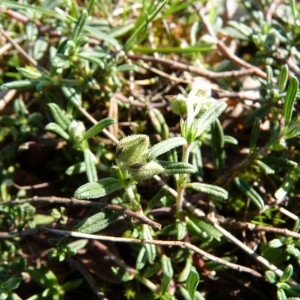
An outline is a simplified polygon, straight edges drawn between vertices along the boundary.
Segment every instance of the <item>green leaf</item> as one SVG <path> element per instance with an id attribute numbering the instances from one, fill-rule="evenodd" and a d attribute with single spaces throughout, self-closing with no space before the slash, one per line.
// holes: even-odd
<path id="1" fill-rule="evenodd" d="M 87 246 L 88 240 L 86 239 L 78 239 L 73 241 L 69 243 L 68 244 L 68 248 L 74 252 L 75 253 L 76 253 L 80 250 L 84 248 L 85 248 L 86 244 Z M 74 230 L 76 230 L 75 228 Z M 77 231 L 79 231 L 78 229 Z"/>
<path id="2" fill-rule="evenodd" d="M 183 222 L 179 220 L 176 220 L 176 226 L 177 236 L 177 240 L 182 240 L 186 237 L 187 233 L 187 229 L 186 222 Z"/>
<path id="3" fill-rule="evenodd" d="M 94 182 L 98 180 L 97 171 L 95 164 L 95 161 L 96 159 L 94 155 L 90 150 L 91 149 L 85 149 L 84 152 L 84 160 L 86 168 L 86 172 L 87 176 L 89 182 Z"/>
<path id="4" fill-rule="evenodd" d="M 281 93 L 284 92 L 287 83 L 289 70 L 287 65 L 285 65 L 281 68 L 278 80 L 278 86 L 279 90 Z"/>
<path id="5" fill-rule="evenodd" d="M 215 167 L 217 170 L 221 170 L 224 163 L 224 134 L 222 126 L 220 121 L 218 119 L 212 123 L 211 130 L 211 149 L 213 160 Z"/>
<path id="6" fill-rule="evenodd" d="M 156 250 L 155 245 L 149 244 L 145 244 L 144 246 L 146 251 L 146 255 L 149 263 L 151 264 L 154 262 L 156 255 Z M 150 226 L 146 225 L 143 225 L 142 228 L 142 239 L 152 240 L 153 239 Z"/>
<path id="7" fill-rule="evenodd" d="M 68 175 L 73 175 L 82 173 L 86 171 L 86 166 L 84 162 L 80 162 L 78 163 L 73 165 L 67 168 L 68 169 L 64 172 Z"/>
<path id="8" fill-rule="evenodd" d="M 99 133 L 103 131 L 103 129 L 104 129 L 109 126 L 115 123 L 115 120 L 110 118 L 105 118 L 93 126 L 88 130 L 86 132 L 84 135 L 84 139 L 88 139 L 93 136 L 95 136 Z"/>
<path id="9" fill-rule="evenodd" d="M 259 135 L 260 131 L 261 119 L 255 116 L 253 122 L 252 130 L 251 131 L 249 142 L 249 147 L 251 151 L 254 151 L 256 147 L 257 142 Z"/>
<path id="10" fill-rule="evenodd" d="M 191 269 L 185 285 L 188 292 L 190 296 L 190 299 L 194 299 L 195 294 L 197 286 L 198 286 L 200 279 L 199 275 L 195 267 L 191 267 Z"/>
<path id="11" fill-rule="evenodd" d="M 187 188 L 191 188 L 197 191 L 198 191 L 210 194 L 214 196 L 226 199 L 228 198 L 228 192 L 222 188 L 217 186 L 208 184 L 200 183 L 192 182 L 194 183 L 188 183 L 184 186 Z"/>
<path id="12" fill-rule="evenodd" d="M 141 248 L 139 252 L 136 260 L 135 267 L 137 270 L 141 270 L 145 265 L 147 261 L 146 262 L 147 257 L 146 254 L 146 250 L 144 246 L 142 247 Z"/>
<path id="13" fill-rule="evenodd" d="M 176 174 L 181 174 L 194 173 L 197 171 L 195 167 L 192 165 L 188 163 L 184 162 L 178 162 L 160 161 L 161 160 L 157 161 L 164 169 L 165 171 L 164 173 L 171 175 Z"/>
<path id="14" fill-rule="evenodd" d="M 286 196 L 294 185 L 297 180 L 298 180 L 299 176 L 300 168 L 298 167 L 291 171 L 286 173 L 286 176 L 280 187 L 279 187 L 275 193 L 275 198 L 279 201 L 283 201 Z"/>
<path id="15" fill-rule="evenodd" d="M 204 235 L 206 238 L 206 236 L 211 237 L 219 241 L 221 240 L 222 235 L 219 231 L 209 224 L 199 219 L 193 218 L 188 218 L 187 221 L 187 225 L 193 229 L 197 234 L 197 235 L 202 236 Z"/>
<path id="16" fill-rule="evenodd" d="M 52 116 L 55 121 L 63 130 L 67 130 L 67 129 L 71 122 L 67 116 L 66 117 L 66 112 L 57 105 L 58 104 L 53 103 L 49 103 L 48 106 L 51 112 Z"/>
<path id="17" fill-rule="evenodd" d="M 62 86 L 61 88 L 63 93 L 68 100 L 76 107 L 80 107 L 82 105 L 81 94 L 76 91 L 77 90 L 73 88 L 68 86 Z"/>
<path id="18" fill-rule="evenodd" d="M 296 77 L 292 76 L 291 76 L 287 91 L 284 103 L 283 111 L 285 122 L 285 126 L 288 126 L 289 122 L 290 123 L 294 106 L 295 99 L 296 99 L 299 86 L 299 83 Z"/>
<path id="19" fill-rule="evenodd" d="M 57 134 L 63 138 L 64 139 L 68 141 L 70 138 L 70 137 L 67 132 L 65 132 L 61 126 L 55 123 L 51 122 L 52 123 L 47 124 L 45 128 L 46 130 L 51 131 Z"/>
<path id="20" fill-rule="evenodd" d="M 76 23 L 76 25 L 73 32 L 72 37 L 72 38 L 75 42 L 76 43 L 81 35 L 88 16 L 88 14 L 87 10 L 83 9 Z"/>
<path id="21" fill-rule="evenodd" d="M 69 291 L 74 289 L 78 287 L 82 284 L 83 280 L 84 279 L 76 279 L 78 280 L 73 280 L 65 283 L 61 285 L 62 290 L 65 291 Z"/>
<path id="22" fill-rule="evenodd" d="M 182 146 L 187 144 L 187 140 L 182 137 L 175 137 L 163 141 L 153 146 L 149 151 L 147 156 L 147 160 L 150 161 L 154 159 L 162 154 L 167 152 L 171 150 L 176 147 Z"/>
<path id="23" fill-rule="evenodd" d="M 224 143 L 227 144 L 238 145 L 238 140 L 231 136 L 225 135 L 224 136 Z"/>
<path id="24" fill-rule="evenodd" d="M 192 256 L 188 256 L 188 258 L 186 260 L 184 268 L 181 273 L 180 273 L 178 278 L 178 282 L 185 282 L 187 279 L 189 274 L 190 274 L 192 266 L 193 260 L 192 261 Z"/>
<path id="25" fill-rule="evenodd" d="M 236 186 L 238 187 L 240 191 L 248 197 L 258 209 L 262 209 L 264 206 L 264 202 L 260 195 L 250 186 L 243 180 L 239 178 L 236 178 L 235 181 Z"/>
<path id="26" fill-rule="evenodd" d="M 293 273 L 293 267 L 290 263 L 284 270 L 282 276 L 280 277 L 280 281 L 283 282 L 284 282 L 288 281 L 291 277 Z"/>
<path id="27" fill-rule="evenodd" d="M 292 287 L 287 283 L 283 282 L 279 282 L 276 284 L 277 288 L 285 290 L 288 290 Z"/>
<path id="28" fill-rule="evenodd" d="M 260 160 L 256 160 L 255 163 L 265 174 L 270 175 L 268 174 L 273 174 L 275 173 L 274 169 L 273 169 L 267 165 L 267 164 Z"/>
<path id="29" fill-rule="evenodd" d="M 283 246 L 283 244 L 280 239 L 274 239 L 270 241 L 269 240 L 268 245 L 272 248 L 279 248 Z"/>
<path id="30" fill-rule="evenodd" d="M 227 106 L 225 102 L 218 102 L 217 104 L 213 106 L 202 114 L 198 120 L 195 120 L 197 129 L 197 136 L 200 136 L 212 123 L 216 121 L 223 111 L 225 110 L 226 106 Z"/>
<path id="31" fill-rule="evenodd" d="M 89 234 L 93 233 L 98 232 L 110 225 L 119 215 L 119 213 L 109 213 L 99 212 L 86 219 L 82 221 L 73 228 L 74 231 L 76 231 Z"/>
<path id="32" fill-rule="evenodd" d="M 161 284 L 161 292 L 162 294 L 166 293 L 169 285 L 173 277 L 174 273 L 172 266 L 171 259 L 165 255 L 162 255 L 161 262 L 163 274 L 163 276 Z"/>
<path id="33" fill-rule="evenodd" d="M 28 80 L 18 80 L 16 81 L 8 82 L 1 85 L 0 88 L 2 90 L 19 89 L 25 89 L 32 88 L 36 86 L 36 82 Z"/>
<path id="34" fill-rule="evenodd" d="M 277 292 L 277 299 L 280 300 L 286 300 L 287 298 L 287 297 L 283 289 L 278 289 Z"/>
<path id="35" fill-rule="evenodd" d="M 9 279 L 4 282 L 1 282 L 1 287 L 7 291 L 11 291 L 17 289 L 20 284 L 22 280 L 22 278 L 20 277 L 10 277 Z M 1 298 L 4 299 L 10 299 L 8 298 Z"/>
<path id="36" fill-rule="evenodd" d="M 133 28 L 135 29 L 134 31 L 128 39 L 125 44 L 125 49 L 128 50 L 132 48 L 133 46 L 137 45 L 143 41 L 147 34 L 147 28 L 149 24 L 163 8 L 166 4 L 167 4 L 168 0 L 162 0 L 164 1 L 160 1 L 160 5 L 155 5 L 153 0 L 146 8 L 146 1 L 143 1 L 143 9 L 139 19 L 138 20 Z"/>
<path id="37" fill-rule="evenodd" d="M 75 191 L 74 196 L 75 198 L 82 199 L 93 199 L 103 197 L 108 195 L 122 188 L 122 186 L 119 180 L 115 178 L 107 177 L 109 178 L 104 178 L 97 181 L 98 182 L 93 182 L 87 183 L 81 186 Z"/>
<path id="38" fill-rule="evenodd" d="M 152 124 L 157 133 L 159 133 L 163 140 L 168 139 L 169 135 L 169 128 L 161 111 L 155 108 L 151 108 L 153 109 L 149 109 L 148 113 Z"/>
<path id="39" fill-rule="evenodd" d="M 18 71 L 22 76 L 32 80 L 36 80 L 40 78 L 43 75 L 38 71 L 37 71 L 27 68 L 22 68 L 21 67 L 17 68 Z"/>
<path id="40" fill-rule="evenodd" d="M 274 271 L 269 270 L 268 269 L 265 273 L 266 280 L 271 283 L 274 284 L 277 282 L 277 277 Z"/>

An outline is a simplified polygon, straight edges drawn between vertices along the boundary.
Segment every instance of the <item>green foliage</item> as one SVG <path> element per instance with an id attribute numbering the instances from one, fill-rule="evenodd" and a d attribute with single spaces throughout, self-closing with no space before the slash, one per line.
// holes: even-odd
<path id="1" fill-rule="evenodd" d="M 261 299 L 300 299 L 300 285 L 299 200 L 300 156 L 299 75 L 300 55 L 299 4 L 294 0 L 286 2 L 258 1 L 236 1 L 230 10 L 224 8 L 225 2 L 164 0 L 116 1 L 16 1 L 2 0 L 0 6 L 0 90 L 0 299 L 61 299 L 79 297 L 118 299 L 226 299 L 231 297 Z"/>

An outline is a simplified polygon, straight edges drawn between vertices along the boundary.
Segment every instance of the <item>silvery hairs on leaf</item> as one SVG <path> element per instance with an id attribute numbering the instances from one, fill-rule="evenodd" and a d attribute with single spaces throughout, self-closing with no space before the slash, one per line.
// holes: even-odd
<path id="1" fill-rule="evenodd" d="M 119 165 L 120 164 L 121 164 L 129 166 L 134 164 L 145 160 L 145 156 L 148 150 L 150 144 L 148 135 L 138 134 L 137 135 L 133 135 L 123 138 L 118 144 L 116 150 L 116 159 Z"/>

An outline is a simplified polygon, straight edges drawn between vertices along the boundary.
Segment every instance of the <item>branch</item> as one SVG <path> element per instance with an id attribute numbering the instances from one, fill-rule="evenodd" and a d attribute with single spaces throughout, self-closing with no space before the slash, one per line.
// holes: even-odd
<path id="1" fill-rule="evenodd" d="M 187 242 L 179 241 L 175 241 L 151 240 L 132 238 L 117 237 L 88 234 L 78 232 L 46 228 L 42 228 L 46 231 L 58 235 L 62 235 L 67 237 L 82 238 L 86 239 L 107 241 L 116 242 L 127 243 L 144 244 L 148 244 L 164 246 L 172 247 L 176 246 L 177 247 L 186 248 L 208 259 L 219 263 L 240 272 L 244 272 L 249 273 L 256 277 L 261 277 L 261 274 L 250 268 L 229 262 L 221 258 L 215 256 L 206 252 L 192 244 Z"/>
<path id="2" fill-rule="evenodd" d="M 157 65 L 162 64 L 167 66 L 171 68 L 183 71 L 187 71 L 196 75 L 211 79 L 231 78 L 235 78 L 249 75 L 253 75 L 257 72 L 253 69 L 249 69 L 238 70 L 223 72 L 215 72 L 196 67 L 172 60 L 164 58 L 158 58 L 150 56 L 145 55 L 127 54 L 127 57 L 133 60 L 140 60 L 146 62 L 150 62 Z"/>
<path id="3" fill-rule="evenodd" d="M 229 222 L 225 221 L 224 224 L 228 224 L 231 227 L 241 230 L 257 231 L 261 231 L 273 233 L 278 234 L 284 236 L 295 238 L 300 240 L 300 233 L 289 230 L 285 228 L 278 228 L 269 226 L 257 225 L 247 222 Z"/>
<path id="4" fill-rule="evenodd" d="M 197 12 L 205 27 L 207 31 L 215 40 L 217 44 L 218 49 L 220 50 L 222 54 L 236 64 L 248 70 L 252 70 L 253 74 L 263 79 L 267 79 L 267 74 L 257 67 L 253 65 L 250 64 L 244 60 L 235 55 L 222 41 L 218 39 L 211 26 L 208 22 L 204 14 L 204 13 L 203 9 L 198 10 L 194 4 L 193 6 Z"/>
<path id="5" fill-rule="evenodd" d="M 51 204 L 61 204 L 71 206 L 95 206 L 105 210 L 112 210 L 121 212 L 123 214 L 127 215 L 136 219 L 143 223 L 147 224 L 155 229 L 160 230 L 162 225 L 152 220 L 147 217 L 125 208 L 118 205 L 101 203 L 93 201 L 85 200 L 81 200 L 74 198 L 50 197 L 31 197 L 33 198 L 28 198 L 20 200 L 4 202 L 0 205 L 5 205 L 9 206 L 18 205 L 26 203 L 36 204 L 39 203 L 46 204 L 44 203 Z"/>
<path id="6" fill-rule="evenodd" d="M 215 221 L 210 220 L 206 218 L 206 220 L 210 222 L 214 227 L 216 229 L 223 234 L 225 238 L 236 245 L 241 249 L 248 254 L 263 266 L 272 271 L 279 277 L 283 276 L 283 271 L 276 266 L 271 263 L 263 257 L 258 254 L 257 253 L 234 236 L 228 231 L 221 226 Z M 300 288 L 300 284 L 292 279 L 288 279 L 288 283 L 298 288 Z M 193 206 L 189 203 L 188 206 L 184 205 L 188 208 L 188 210 L 192 212 L 196 215 L 197 209 L 194 210 Z"/>

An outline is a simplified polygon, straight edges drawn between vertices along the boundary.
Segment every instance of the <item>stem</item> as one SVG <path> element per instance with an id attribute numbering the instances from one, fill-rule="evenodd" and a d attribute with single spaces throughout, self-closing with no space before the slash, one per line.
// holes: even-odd
<path id="1" fill-rule="evenodd" d="M 180 175 L 177 181 L 177 188 L 176 207 L 176 215 L 179 219 L 184 199 L 185 187 L 185 183 L 186 183 L 188 178 L 188 174 L 180 174 Z M 190 149 L 190 145 L 184 145 L 183 147 L 182 158 L 182 162 L 186 162 L 187 163 L 189 159 Z"/>
<path id="2" fill-rule="evenodd" d="M 135 188 L 136 188 L 135 184 L 134 186 L 131 180 L 129 183 L 124 185 L 124 188 L 127 195 L 129 199 L 130 205 L 130 209 L 131 209 L 137 213 L 142 216 L 144 216 L 144 214 L 140 203 L 140 199 L 139 195 L 136 191 Z"/>

